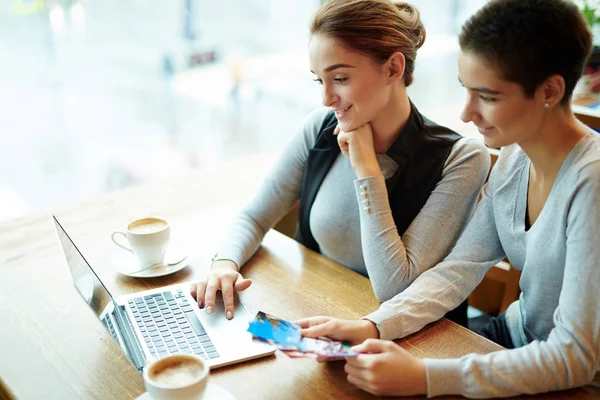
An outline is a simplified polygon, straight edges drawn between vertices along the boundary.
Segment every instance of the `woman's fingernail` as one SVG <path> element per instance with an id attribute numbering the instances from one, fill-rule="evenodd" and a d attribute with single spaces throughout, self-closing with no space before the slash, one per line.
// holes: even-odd
<path id="1" fill-rule="evenodd" d="M 205 308 L 204 307 L 204 305 L 202 301 L 198 301 L 198 307 L 201 309 Z"/>
<path id="2" fill-rule="evenodd" d="M 227 319 L 230 320 L 232 319 L 232 313 L 231 311 L 227 311 L 226 316 Z"/>
<path id="3" fill-rule="evenodd" d="M 213 307 L 211 306 L 207 306 L 206 311 L 208 314 L 212 314 L 213 310 Z"/>

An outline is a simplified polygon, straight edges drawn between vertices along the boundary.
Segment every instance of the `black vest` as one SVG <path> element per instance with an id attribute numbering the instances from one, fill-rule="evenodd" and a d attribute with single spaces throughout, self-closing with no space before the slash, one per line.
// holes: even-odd
<path id="1" fill-rule="evenodd" d="M 441 178 L 442 170 L 455 142 L 462 137 L 449 129 L 434 123 L 419 113 L 411 102 L 411 111 L 407 124 L 390 148 L 387 153 L 399 166 L 393 176 L 386 180 L 389 201 L 392 213 L 399 235 L 402 236 L 413 220 L 418 214 Z M 310 230 L 309 221 L 310 211 L 319 188 L 333 163 L 341 152 L 333 132 L 337 124 L 334 112 L 330 112 L 326 117 L 321 127 L 314 146 L 309 153 L 304 172 L 301 190 L 298 226 L 295 239 L 312 250 L 319 252 L 319 247 Z"/>
<path id="2" fill-rule="evenodd" d="M 399 235 L 402 236 L 412 221 L 419 213 L 442 176 L 442 171 L 454 144 L 462 137 L 452 130 L 436 124 L 422 115 L 411 102 L 411 111 L 406 125 L 387 153 L 398 165 L 398 170 L 386 182 L 390 206 Z M 296 232 L 296 240 L 312 250 L 319 252 L 319 246 L 310 230 L 310 211 L 320 186 L 340 152 L 337 139 L 333 134 L 337 121 L 332 111 L 325 117 L 314 146 L 309 152 L 304 173 L 300 195 L 300 208 L 298 212 L 298 228 Z M 446 314 L 447 318 L 467 328 L 467 300 Z"/>
<path id="3" fill-rule="evenodd" d="M 420 211 L 441 178 L 442 170 L 455 142 L 462 137 L 448 128 L 436 124 L 422 115 L 411 102 L 411 111 L 407 124 L 387 153 L 399 166 L 393 176 L 385 181 L 392 213 L 399 235 L 402 236 L 410 224 Z M 313 251 L 320 252 L 319 246 L 311 233 L 309 223 L 310 210 L 321 184 L 340 151 L 337 140 L 333 133 L 337 123 L 334 112 L 330 112 L 326 117 L 321 127 L 314 146 L 309 153 L 304 172 L 301 190 L 298 223 L 295 239 Z M 444 316 L 463 326 L 468 328 L 467 311 L 468 304 L 466 300 Z"/>

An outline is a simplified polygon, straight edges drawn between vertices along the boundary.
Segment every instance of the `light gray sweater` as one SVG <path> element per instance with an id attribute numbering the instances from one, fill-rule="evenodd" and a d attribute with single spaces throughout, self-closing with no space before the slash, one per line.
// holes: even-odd
<path id="1" fill-rule="evenodd" d="M 323 255 L 370 278 L 376 297 L 381 301 L 388 300 L 403 290 L 422 273 L 441 261 L 449 253 L 473 212 L 477 198 L 489 169 L 489 154 L 482 142 L 472 139 L 461 139 L 455 143 L 444 166 L 441 179 L 420 212 L 400 239 L 391 212 L 384 177 L 374 177 L 358 180 L 347 157 L 340 154 L 333 164 L 319 189 L 311 210 L 310 227 Z M 313 146 L 328 109 L 319 109 L 309 115 L 299 131 L 292 139 L 248 206 L 237 216 L 224 244 L 220 247 L 216 259 L 230 259 L 240 267 L 256 252 L 266 232 L 276 224 L 299 198 L 304 170 L 309 151 Z M 398 166 L 388 155 L 378 155 L 378 160 L 385 178 L 392 176 Z M 364 209 L 361 185 L 371 202 L 378 205 L 367 214 Z"/>
<path id="2" fill-rule="evenodd" d="M 592 132 L 583 138 L 572 150 L 564 162 L 540 215 L 529 230 L 525 231 L 525 220 L 530 161 L 517 144 L 504 148 L 493 170 L 475 214 L 455 247 L 443 262 L 421 275 L 406 291 L 381 305 L 379 310 L 366 317 L 377 324 L 382 339 L 400 338 L 417 331 L 428 323 L 438 319 L 465 299 L 483 278 L 487 270 L 507 256 L 513 266 L 522 271 L 520 282 L 521 298 L 512 304 L 506 312 L 506 322 L 516 349 L 499 351 L 486 355 L 471 354 L 458 359 L 440 360 L 426 359 L 428 396 L 460 394 L 470 397 L 494 397 L 559 390 L 589 384 L 600 367 L 600 226 L 600 135 Z"/>

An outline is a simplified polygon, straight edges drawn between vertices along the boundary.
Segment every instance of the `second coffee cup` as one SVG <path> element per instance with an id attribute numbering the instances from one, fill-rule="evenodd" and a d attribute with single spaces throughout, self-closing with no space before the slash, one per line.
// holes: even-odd
<path id="1" fill-rule="evenodd" d="M 126 250 L 134 254 L 137 258 L 141 267 L 150 267 L 157 264 L 163 263 L 165 255 L 170 238 L 170 225 L 165 219 L 156 217 L 149 217 L 135 220 L 129 223 L 125 232 L 119 231 L 113 232 L 111 236 L 114 243 Z M 126 240 L 117 240 L 118 236 Z"/>
<path id="2" fill-rule="evenodd" d="M 209 367 L 198 357 L 194 355 L 178 354 L 173 354 L 151 362 L 144 370 L 143 374 L 146 390 L 152 399 L 161 400 L 191 400 L 202 399 L 207 387 L 207 383 L 209 376 Z"/>

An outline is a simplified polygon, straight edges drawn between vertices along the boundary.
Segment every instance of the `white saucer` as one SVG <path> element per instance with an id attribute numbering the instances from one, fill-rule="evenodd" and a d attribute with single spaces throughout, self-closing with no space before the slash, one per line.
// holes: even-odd
<path id="1" fill-rule="evenodd" d="M 127 276 L 137 278 L 151 278 L 165 276 L 179 271 L 187 266 L 189 262 L 189 256 L 188 256 L 177 264 L 169 265 L 163 265 L 143 270 L 136 257 L 132 254 L 125 251 L 120 252 L 118 257 L 112 260 L 111 264 L 116 271 Z M 171 260 L 180 260 L 188 253 L 178 250 L 168 250 L 164 260 L 168 263 Z"/>
<path id="2" fill-rule="evenodd" d="M 235 400 L 235 397 L 229 392 L 223 388 L 215 384 L 209 382 L 203 397 L 202 400 Z M 153 400 L 151 396 L 146 392 L 145 392 L 135 400 Z"/>

